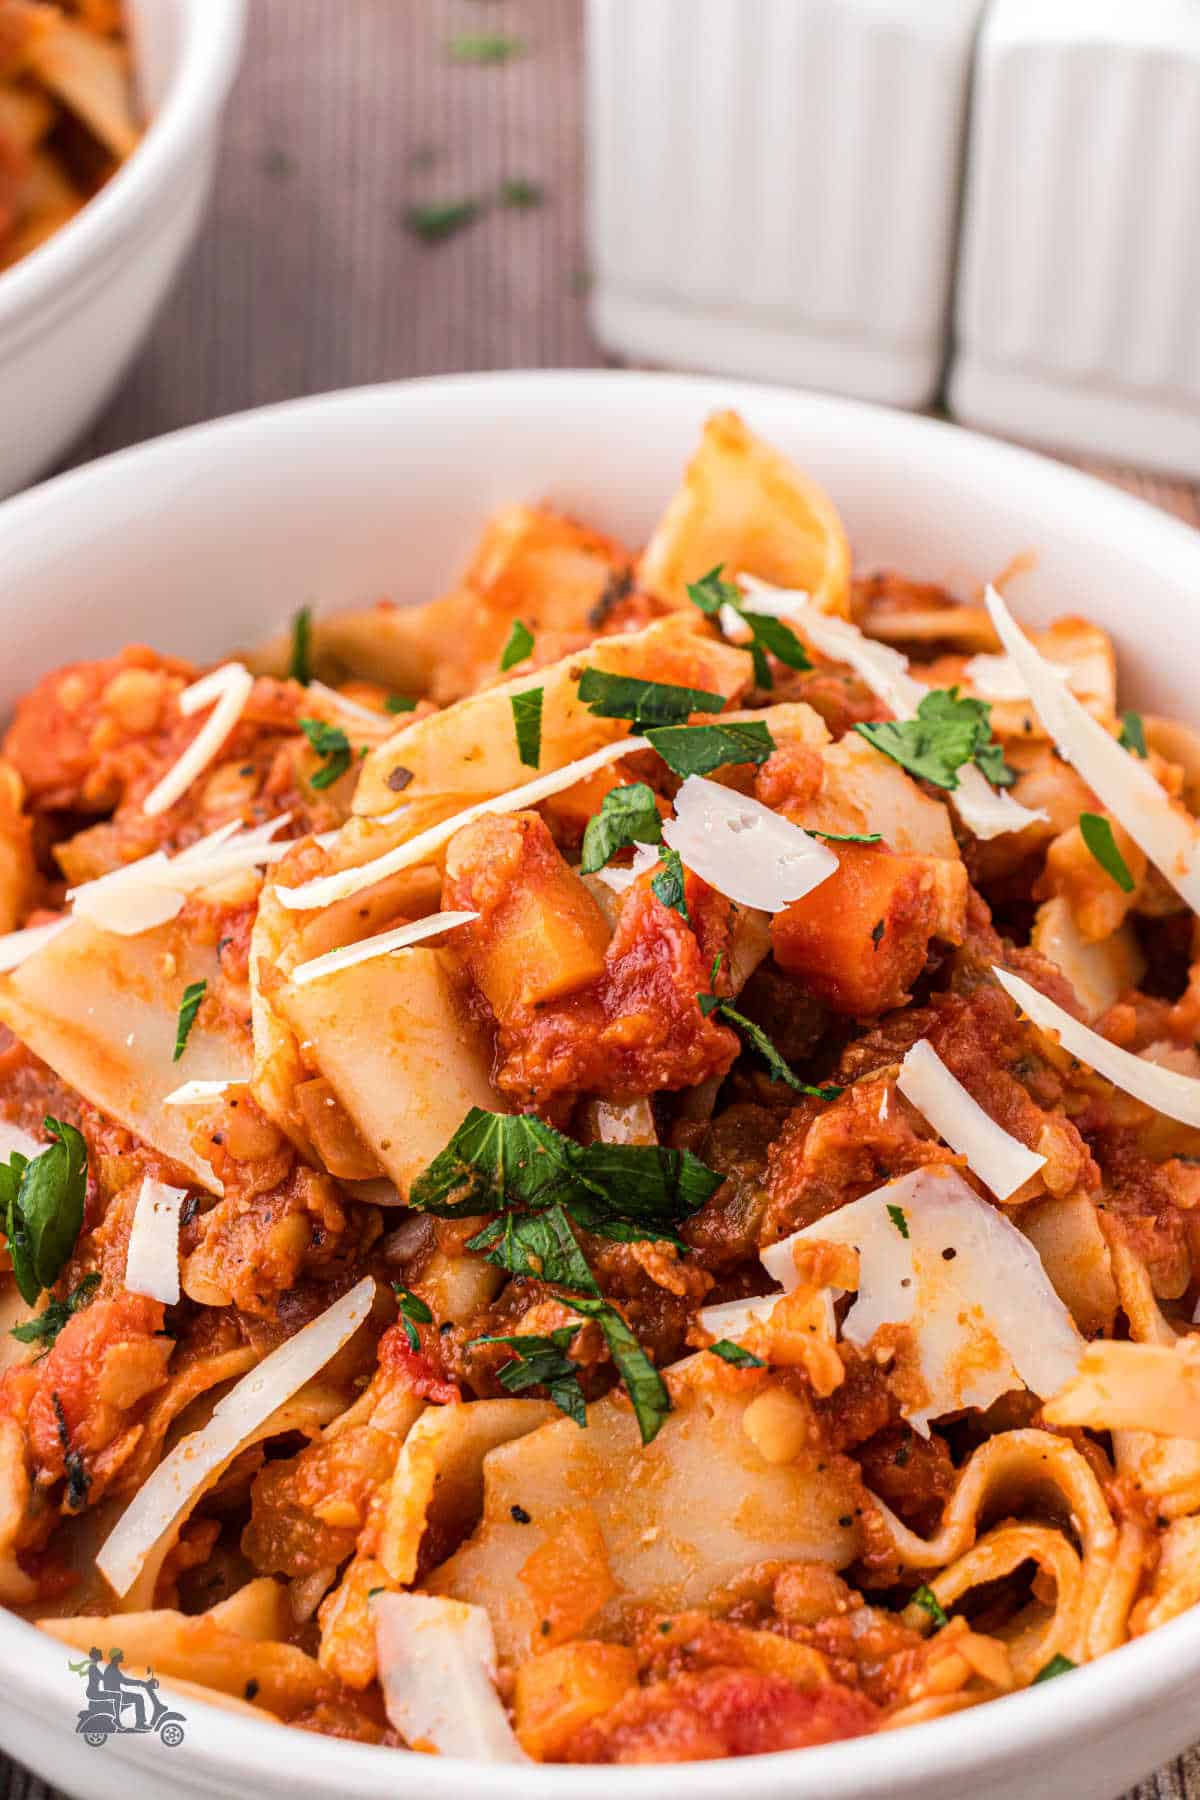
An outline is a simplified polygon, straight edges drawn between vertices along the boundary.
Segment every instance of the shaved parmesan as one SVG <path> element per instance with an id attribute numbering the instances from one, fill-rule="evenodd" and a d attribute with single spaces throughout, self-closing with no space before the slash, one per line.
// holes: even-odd
<path id="1" fill-rule="evenodd" d="M 612 742 L 592 753 L 511 790 L 475 804 L 419 834 L 374 860 L 291 888 L 278 887 L 274 890 L 281 904 L 292 910 L 311 910 L 324 907 L 359 892 L 398 871 L 430 861 L 460 829 L 484 815 L 509 813 L 531 807 L 573 786 L 624 755 L 651 747 L 645 738 L 629 736 Z"/>
<path id="2" fill-rule="evenodd" d="M 724 1339 L 737 1344 L 756 1326 L 766 1327 L 777 1303 L 783 1296 L 782 1292 L 766 1296 L 722 1303 L 699 1310 L 696 1316 L 699 1324 L 718 1342 Z M 791 1281 L 795 1286 L 795 1274 L 793 1265 Z"/>
<path id="3" fill-rule="evenodd" d="M 1083 1342 L 1069 1313 L 1053 1289 L 1034 1247 L 1000 1210 L 980 1198 L 953 1169 L 924 1167 L 842 1208 L 765 1252 L 762 1261 L 778 1275 L 793 1263 L 794 1247 L 805 1240 L 849 1244 L 859 1252 L 859 1297 L 843 1321 L 842 1337 L 864 1349 L 884 1326 L 908 1326 L 915 1354 L 915 1368 L 906 1365 L 900 1394 L 902 1414 L 925 1436 L 932 1420 L 966 1408 L 984 1409 L 1002 1394 L 1024 1385 L 1039 1397 L 1056 1393 L 1075 1372 Z M 925 1392 L 914 1397 L 908 1384 L 917 1374 Z"/>
<path id="4" fill-rule="evenodd" d="M 384 955 L 393 953 L 475 920 L 480 916 L 475 911 L 438 912 L 420 920 L 342 947 L 299 965 L 292 970 L 289 978 L 293 984 L 303 984 Z"/>
<path id="5" fill-rule="evenodd" d="M 990 702 L 1020 701 L 1030 698 L 1025 678 L 1012 657 L 1007 654 L 979 653 L 969 659 L 964 666 L 964 674 L 979 697 Z M 1069 683 L 1074 672 L 1070 667 L 1045 658 L 1047 669 L 1060 679 Z"/>
<path id="6" fill-rule="evenodd" d="M 827 657 L 848 664 L 899 721 L 912 718 L 930 689 L 908 673 L 908 659 L 899 651 L 868 638 L 851 622 L 816 611 L 802 594 L 769 588 L 752 577 L 743 575 L 740 582 L 753 596 L 754 608 L 796 621 L 806 641 Z M 1027 827 L 1046 815 L 1023 807 L 1006 792 L 993 788 L 975 764 L 967 764 L 958 770 L 958 787 L 947 796 L 963 821 L 976 836 L 984 840 Z"/>
<path id="7" fill-rule="evenodd" d="M 897 1085 L 950 1148 L 965 1157 L 969 1166 L 1000 1200 L 1008 1199 L 1045 1165 L 1045 1157 L 1034 1152 L 998 1125 L 952 1074 L 926 1039 L 913 1044 L 902 1063 Z"/>
<path id="8" fill-rule="evenodd" d="M 632 863 L 625 867 L 609 864 L 594 873 L 592 878 L 601 882 L 617 893 L 624 893 L 638 878 L 657 866 L 660 860 L 657 847 L 640 843 L 636 843 Z"/>
<path id="9" fill-rule="evenodd" d="M 183 1106 L 207 1104 L 219 1098 L 230 1088 L 244 1084 L 235 1078 L 223 1079 L 199 1079 L 186 1082 L 163 1098 L 162 1104 Z"/>
<path id="10" fill-rule="evenodd" d="M 70 917 L 63 917 L 42 925 L 0 935 L 0 973 L 5 973 L 17 967 L 28 957 L 38 952 L 71 923 Z"/>
<path id="11" fill-rule="evenodd" d="M 1200 1127 L 1200 1080 L 1150 1062 L 1111 1043 L 1072 1016 L 1022 978 L 994 965 L 993 972 L 999 982 L 1039 1030 L 1055 1032 L 1063 1048 L 1109 1081 L 1159 1113 L 1191 1126 Z"/>
<path id="12" fill-rule="evenodd" d="M 18 1126 L 7 1121 L 0 1119 L 0 1160 L 7 1162 L 15 1152 L 29 1159 L 34 1158 L 45 1148 L 45 1144 Z"/>
<path id="13" fill-rule="evenodd" d="M 254 686 L 254 678 L 240 662 L 220 666 L 179 694 L 179 711 L 187 718 L 209 706 L 213 709 L 197 734 L 176 762 L 145 798 L 142 811 L 148 816 L 158 816 L 176 803 L 216 756 L 240 719 Z"/>
<path id="14" fill-rule="evenodd" d="M 376 1282 L 369 1275 L 247 1373 L 217 1404 L 206 1427 L 181 1439 L 139 1490 L 96 1555 L 96 1566 L 115 1593 L 122 1596 L 133 1584 L 148 1557 L 217 1471 L 229 1463 L 251 1436 L 337 1353 L 366 1319 L 374 1298 Z"/>
<path id="15" fill-rule="evenodd" d="M 146 1295 L 167 1305 L 177 1304 L 180 1297 L 179 1266 L 179 1235 L 181 1211 L 187 1192 L 147 1177 L 143 1181 L 136 1205 L 127 1250 L 124 1285 L 129 1293 Z"/>
<path id="16" fill-rule="evenodd" d="M 837 870 L 838 860 L 832 851 L 800 828 L 756 800 L 703 777 L 688 776 L 675 798 L 675 817 L 663 824 L 663 840 L 679 854 L 684 864 L 722 894 L 743 906 L 775 913 L 808 894 Z"/>
<path id="17" fill-rule="evenodd" d="M 290 821 L 290 812 L 244 831 L 235 819 L 169 859 L 161 850 L 68 891 L 75 915 L 114 935 L 135 936 L 169 922 L 181 911 L 187 894 L 216 884 L 239 872 L 277 862 L 293 848 L 291 840 L 276 843 L 269 841 Z"/>
<path id="18" fill-rule="evenodd" d="M 1107 730 L 1087 712 L 1017 625 L 1001 596 L 989 586 L 985 601 L 998 634 L 1023 676 L 1039 718 L 1058 749 L 1097 796 L 1103 807 L 1116 819 L 1194 911 L 1200 911 L 1200 832 L 1195 821 L 1170 799 L 1145 762 L 1127 752 Z"/>
<path id="19" fill-rule="evenodd" d="M 394 716 L 386 714 L 352 700 L 320 681 L 314 680 L 307 685 L 307 695 L 362 729 L 362 734 L 383 741 L 396 735 L 397 727 Z"/>
<path id="20" fill-rule="evenodd" d="M 492 1623 L 485 1607 L 422 1593 L 379 1593 L 370 1603 L 374 1621 L 380 1680 L 389 1721 L 412 1749 L 481 1761 L 526 1762 L 496 1690 L 497 1657 Z"/>

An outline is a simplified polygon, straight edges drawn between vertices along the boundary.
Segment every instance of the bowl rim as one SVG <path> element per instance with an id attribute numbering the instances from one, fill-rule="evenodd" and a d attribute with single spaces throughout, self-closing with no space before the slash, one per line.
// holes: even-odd
<path id="1" fill-rule="evenodd" d="M 856 401 L 724 378 L 618 370 L 517 371 L 453 375 L 378 384 L 305 397 L 191 426 L 64 473 L 0 505 L 0 550 L 48 538 L 45 525 L 89 487 L 100 495 L 150 474 L 174 476 L 186 469 L 197 482 L 239 453 L 257 458 L 336 417 L 344 423 L 379 407 L 402 413 L 407 400 L 420 407 L 435 393 L 448 407 L 499 406 L 537 397 L 537 406 L 586 405 L 590 394 L 683 391 L 701 407 L 800 408 L 839 436 L 868 431 L 890 456 L 921 445 L 969 456 L 994 496 L 1027 493 L 1031 484 L 1078 511 L 1080 528 L 1136 542 L 1150 574 L 1200 587 L 1200 533 L 1184 522 L 1075 468 L 957 426 Z M 854 1800 L 863 1788 L 913 1800 L 928 1787 L 931 1769 L 967 1777 L 1126 1728 L 1154 1701 L 1178 1700 L 1200 1674 L 1199 1607 L 1073 1672 L 1071 1679 L 1034 1687 L 923 1725 L 820 1747 L 738 1759 L 736 1782 L 746 1800 L 779 1800 L 780 1794 Z M 617 1778 L 608 1766 L 492 1765 L 439 1757 L 399 1758 L 394 1750 L 307 1735 L 292 1758 L 305 1785 L 336 1781 L 349 1800 L 389 1800 L 398 1793 L 457 1800 L 467 1791 L 481 1800 L 513 1800 L 530 1794 L 550 1800 L 591 1800 L 619 1785 L 636 1799 L 715 1800 L 730 1793 L 730 1761 L 624 1767 Z M 182 1775 L 216 1794 L 236 1768 L 240 1788 L 255 1779 L 273 1793 L 288 1776 L 278 1737 L 263 1725 L 186 1695 L 182 1703 L 206 1730 L 191 1735 Z M 10 1671 L 7 1699 L 45 1713 L 61 1678 L 60 1643 L 0 1607 L 0 1651 Z M 134 1765 L 142 1760 L 134 1739 L 127 1754 Z"/>
<path id="2" fill-rule="evenodd" d="M 245 26 L 247 0 L 173 0 L 182 18 L 183 39 L 167 91 L 134 151 L 98 193 L 62 228 L 0 276 L 0 343 L 7 350 L 16 328 L 33 317 L 40 328 L 77 295 L 77 285 L 113 254 L 127 248 L 129 235 L 160 201 L 199 150 L 199 141 L 225 102 L 237 68 Z"/>

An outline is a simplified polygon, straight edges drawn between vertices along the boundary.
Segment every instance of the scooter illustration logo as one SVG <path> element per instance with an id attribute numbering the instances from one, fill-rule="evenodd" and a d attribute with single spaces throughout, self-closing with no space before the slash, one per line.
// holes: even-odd
<path id="1" fill-rule="evenodd" d="M 70 1671 L 86 1679 L 86 1701 L 78 1716 L 76 1730 L 88 1745 L 99 1748 L 114 1734 L 157 1734 L 164 1746 L 174 1747 L 183 1742 L 185 1715 L 168 1707 L 158 1696 L 158 1683 L 150 1669 L 143 1681 L 130 1676 L 122 1670 L 123 1652 L 120 1648 L 110 1649 L 107 1664 L 100 1649 L 92 1647 L 85 1661 L 68 1663 Z"/>

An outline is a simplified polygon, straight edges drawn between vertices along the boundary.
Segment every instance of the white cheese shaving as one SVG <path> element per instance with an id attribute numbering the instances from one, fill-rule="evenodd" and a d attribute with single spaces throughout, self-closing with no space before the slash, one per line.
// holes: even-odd
<path id="1" fill-rule="evenodd" d="M 395 735 L 398 728 L 396 717 L 381 712 L 348 698 L 320 681 L 313 680 L 308 683 L 306 691 L 308 696 L 363 729 L 363 733 L 383 742 Z"/>
<path id="2" fill-rule="evenodd" d="M 989 585 L 985 602 L 997 633 L 1025 679 L 1037 715 L 1059 751 L 1186 902 L 1195 911 L 1200 911 L 1200 828 L 1164 791 L 1145 762 L 1122 748 L 1116 739 L 1083 707 L 1017 625 L 1001 596 Z"/>
<path id="3" fill-rule="evenodd" d="M 865 1349 L 884 1325 L 909 1326 L 924 1394 L 919 1402 L 902 1401 L 901 1414 L 926 1437 L 930 1421 L 963 1409 L 984 1409 L 1002 1394 L 1023 1385 L 1042 1398 L 1055 1392 L 1074 1374 L 1084 1343 L 1066 1307 L 1055 1293 L 1033 1245 L 997 1208 L 979 1197 L 953 1168 L 923 1167 L 840 1209 L 764 1253 L 780 1271 L 792 1260 L 795 1243 L 807 1240 L 849 1244 L 859 1252 L 858 1299 L 841 1324 L 844 1340 Z"/>
<path id="4" fill-rule="evenodd" d="M 796 620 L 806 641 L 823 654 L 850 666 L 899 721 L 913 718 L 930 689 L 908 673 L 908 660 L 901 652 L 870 639 L 848 621 L 819 612 L 798 592 L 770 588 L 753 577 L 743 574 L 741 584 L 752 594 L 754 607 L 773 616 Z M 994 789 L 973 763 L 958 770 L 958 787 L 947 795 L 960 817 L 976 836 L 984 840 L 1023 828 L 1046 817 L 1043 812 L 1024 808 L 1005 791 Z"/>
<path id="5" fill-rule="evenodd" d="M 1039 1030 L 1055 1032 L 1063 1048 L 1116 1086 L 1158 1112 L 1187 1125 L 1200 1127 L 1200 1081 L 1135 1055 L 1108 1041 L 1072 1016 L 1025 980 L 995 965 L 992 970 L 999 982 Z"/>
<path id="6" fill-rule="evenodd" d="M 371 1599 L 381 1687 L 389 1721 L 411 1748 L 482 1762 L 527 1762 L 496 1691 L 497 1658 L 492 1624 L 485 1607 L 423 1593 L 384 1593 Z"/>
<path id="7" fill-rule="evenodd" d="M 165 1096 L 162 1101 L 162 1105 L 199 1105 L 209 1103 L 219 1098 L 230 1088 L 245 1084 L 234 1078 L 224 1079 L 200 1079 L 188 1081 Z"/>
<path id="8" fill-rule="evenodd" d="M 116 1595 L 123 1595 L 133 1584 L 148 1557 L 214 1475 L 237 1454 L 242 1444 L 334 1356 L 366 1319 L 373 1301 L 376 1282 L 369 1275 L 242 1377 L 216 1405 L 207 1426 L 182 1438 L 137 1492 L 96 1556 L 96 1566 Z"/>
<path id="9" fill-rule="evenodd" d="M 1035 1153 L 996 1123 L 949 1070 L 927 1040 L 919 1040 L 904 1057 L 896 1086 L 916 1107 L 945 1143 L 966 1159 L 970 1168 L 1001 1201 L 1010 1197 L 1045 1165 L 1045 1157 Z"/>
<path id="10" fill-rule="evenodd" d="M 722 894 L 741 905 L 774 914 L 808 894 L 837 870 L 838 857 L 824 844 L 756 800 L 700 776 L 688 776 L 675 797 L 675 817 L 663 825 L 663 840 L 679 854 L 684 864 Z"/>
<path id="11" fill-rule="evenodd" d="M 438 912 L 425 918 L 331 951 L 293 968 L 289 978 L 293 984 L 303 984 L 384 955 L 393 953 L 470 922 L 480 917 L 476 911 Z"/>
<path id="12" fill-rule="evenodd" d="M 568 789 L 624 755 L 650 748 L 646 739 L 632 736 L 615 740 L 591 754 L 497 796 L 475 804 L 419 834 L 372 861 L 290 888 L 278 887 L 274 890 L 280 903 L 291 910 L 315 910 L 356 894 L 398 871 L 430 861 L 460 829 L 484 816 L 522 810 Z"/>
<path id="13" fill-rule="evenodd" d="M 723 1303 L 700 1309 L 696 1316 L 699 1323 L 718 1342 L 723 1340 L 738 1343 L 756 1326 L 766 1326 L 782 1293 Z M 791 1286 L 796 1286 L 793 1264 Z"/>
<path id="14" fill-rule="evenodd" d="M 636 842 L 632 864 L 624 867 L 610 863 L 594 873 L 592 878 L 600 881 L 617 893 L 624 893 L 638 878 L 657 866 L 660 860 L 657 847 Z"/>
<path id="15" fill-rule="evenodd" d="M 285 856 L 294 846 L 291 841 L 275 843 L 269 841 L 290 821 L 291 813 L 285 813 L 245 831 L 235 819 L 171 858 L 158 851 L 68 891 L 74 914 L 115 935 L 135 936 L 169 922 L 182 910 L 187 894 L 216 884 L 247 869 L 270 865 Z"/>
<path id="16" fill-rule="evenodd" d="M 1030 698 L 1028 687 L 1024 677 L 1011 655 L 982 652 L 971 657 L 964 666 L 964 675 L 980 698 L 990 702 L 1022 701 Z M 1075 671 L 1070 667 L 1045 658 L 1047 668 L 1062 680 L 1071 683 Z"/>
<path id="17" fill-rule="evenodd" d="M 45 924 L 0 935 L 0 973 L 8 972 L 17 967 L 28 957 L 37 953 L 72 922 L 68 916 Z"/>
<path id="18" fill-rule="evenodd" d="M 212 711 L 195 737 L 143 801 L 143 814 L 156 817 L 173 806 L 214 759 L 238 722 L 253 690 L 254 678 L 243 664 L 235 663 L 224 664 L 181 692 L 178 702 L 180 713 L 187 718 L 211 705 Z"/>
<path id="19" fill-rule="evenodd" d="M 177 1304 L 180 1297 L 179 1264 L 179 1236 L 181 1209 L 188 1192 L 145 1177 L 136 1204 L 127 1249 L 125 1272 L 125 1288 L 129 1293 L 146 1295 L 167 1305 Z"/>
<path id="20" fill-rule="evenodd" d="M 46 1146 L 44 1142 L 37 1139 L 18 1126 L 0 1118 L 0 1160 L 8 1162 L 13 1154 L 17 1153 L 30 1160 L 39 1155 Z"/>

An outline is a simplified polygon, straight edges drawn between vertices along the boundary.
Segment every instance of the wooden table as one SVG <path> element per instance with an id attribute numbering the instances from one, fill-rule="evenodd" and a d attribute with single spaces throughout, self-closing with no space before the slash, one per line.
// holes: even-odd
<path id="1" fill-rule="evenodd" d="M 581 0 L 272 0 L 252 0 L 245 64 L 231 107 L 213 207 L 203 236 L 150 342 L 113 405 L 66 466 L 197 421 L 287 398 L 366 382 L 473 369 L 604 366 L 609 360 L 588 331 L 581 189 Z M 1192 486 L 1072 459 L 1198 525 L 1200 490 Z M 527 53 L 502 66 L 454 64 L 446 47 L 454 33 L 517 34 Z M 475 221 L 437 243 L 424 242 L 407 223 L 411 207 L 470 199 L 480 206 Z M 1136 1800 L 1200 1800 L 1200 1751 L 1166 1768 L 1136 1791 Z M 48 1800 L 52 1790 L 0 1757 L 0 1800 Z M 499 203 L 503 182 L 534 183 L 542 203 L 518 207 Z"/>

